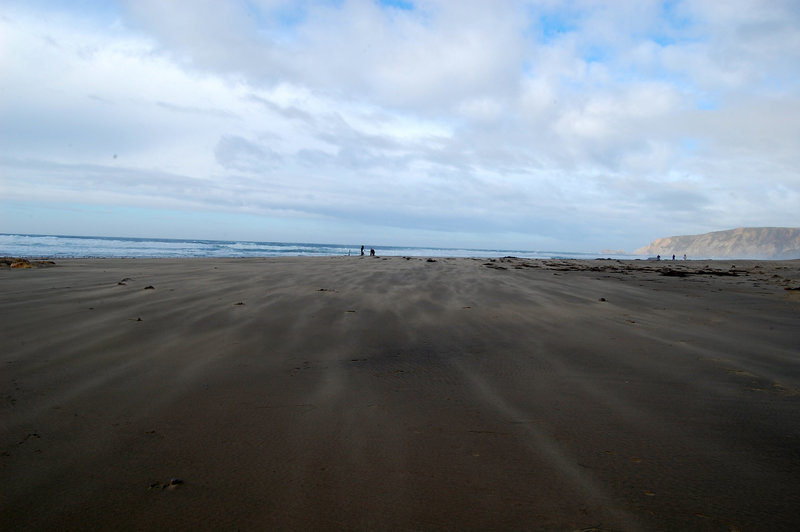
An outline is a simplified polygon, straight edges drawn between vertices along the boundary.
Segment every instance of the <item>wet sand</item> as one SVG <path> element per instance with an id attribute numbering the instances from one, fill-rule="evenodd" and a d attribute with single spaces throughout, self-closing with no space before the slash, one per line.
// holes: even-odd
<path id="1" fill-rule="evenodd" d="M 29 269 L 0 268 L 0 529 L 5 530 L 287 530 L 470 530 L 794 530 L 800 506 L 800 261 L 583 261 L 328 257 L 324 258 L 138 260 L 65 260 Z"/>

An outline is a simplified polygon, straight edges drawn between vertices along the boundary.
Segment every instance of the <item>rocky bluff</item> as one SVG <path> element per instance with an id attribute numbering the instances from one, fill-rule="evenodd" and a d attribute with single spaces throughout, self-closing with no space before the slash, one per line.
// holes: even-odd
<path id="1" fill-rule="evenodd" d="M 740 228 L 697 235 L 674 236 L 657 239 L 647 246 L 637 249 L 634 253 L 651 256 L 660 255 L 665 258 L 674 254 L 680 258 L 685 254 L 690 258 L 694 257 L 715 258 L 800 259 L 800 228 L 763 227 L 761 228 Z"/>

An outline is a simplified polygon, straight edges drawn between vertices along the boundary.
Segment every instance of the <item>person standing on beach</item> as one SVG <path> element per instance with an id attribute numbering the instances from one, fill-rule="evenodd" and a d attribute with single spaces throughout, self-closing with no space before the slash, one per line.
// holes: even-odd
<path id="1" fill-rule="evenodd" d="M 363 244 L 361 247 L 361 256 L 364 256 L 364 250 L 365 248 Z"/>

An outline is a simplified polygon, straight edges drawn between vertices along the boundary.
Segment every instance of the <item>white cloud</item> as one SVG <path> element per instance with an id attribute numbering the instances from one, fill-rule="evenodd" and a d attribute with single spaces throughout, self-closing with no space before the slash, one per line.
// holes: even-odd
<path id="1" fill-rule="evenodd" d="M 748 225 L 797 225 L 800 118 L 800 12 L 792 2 L 742 2 L 735 9 L 702 2 L 458 2 L 419 0 L 412 10 L 386 8 L 373 1 L 315 2 L 167 2 L 139 0 L 94 16 L 64 7 L 43 13 L 22 3 L 9 3 L 0 14 L 0 48 L 14 52 L 0 54 L 0 185 L 8 198 L 35 201 L 69 201 L 291 216 L 352 226 L 384 224 L 411 243 L 415 234 L 481 234 L 486 245 L 502 235 L 532 234 L 519 248 L 546 241 L 575 249 L 637 247 L 656 236 Z M 309 240 L 326 240 L 324 223 Z"/>

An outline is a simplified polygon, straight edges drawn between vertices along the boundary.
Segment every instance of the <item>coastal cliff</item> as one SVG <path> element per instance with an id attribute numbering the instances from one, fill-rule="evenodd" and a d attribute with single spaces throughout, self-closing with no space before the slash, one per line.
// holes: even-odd
<path id="1" fill-rule="evenodd" d="M 644 255 L 668 257 L 674 254 L 681 257 L 685 254 L 690 257 L 775 259 L 800 259 L 800 228 L 764 227 L 762 228 L 740 228 L 697 235 L 674 236 L 657 239 L 647 246 L 637 249 L 634 253 Z"/>

